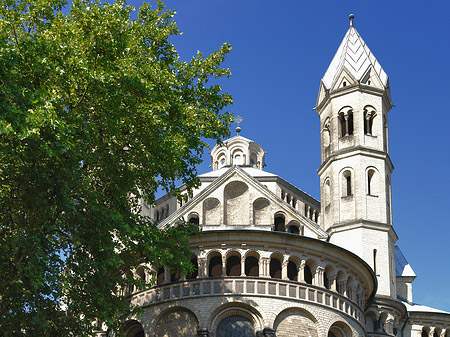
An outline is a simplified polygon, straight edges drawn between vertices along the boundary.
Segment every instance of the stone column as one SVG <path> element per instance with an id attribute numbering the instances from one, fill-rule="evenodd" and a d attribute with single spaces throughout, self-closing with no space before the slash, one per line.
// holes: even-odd
<path id="1" fill-rule="evenodd" d="M 260 258 L 260 276 L 265 277 L 269 277 L 269 259 L 267 258 Z"/>
<path id="2" fill-rule="evenodd" d="M 329 283 L 330 290 L 335 292 L 337 291 L 336 282 L 337 273 L 334 273 L 330 275 L 327 275 Z"/>
<path id="3" fill-rule="evenodd" d="M 304 275 L 304 270 L 306 263 L 305 259 L 304 261 L 303 259 L 300 263 L 300 265 L 298 271 L 298 280 L 299 282 L 303 282 L 304 284 L 305 280 Z"/>
<path id="4" fill-rule="evenodd" d="M 349 126 L 348 119 L 349 121 L 349 116 L 348 112 L 346 112 L 344 113 L 345 127 L 345 135 L 343 136 L 348 136 L 349 134 Z"/>
<path id="5" fill-rule="evenodd" d="M 321 266 L 317 266 L 315 269 L 314 280 L 315 285 L 324 288 L 324 273 L 325 269 Z"/>
<path id="6" fill-rule="evenodd" d="M 198 267 L 198 277 L 207 277 L 208 275 L 207 266 L 207 262 L 206 258 L 199 258 L 197 259 Z"/>
<path id="7" fill-rule="evenodd" d="M 282 279 L 288 279 L 287 267 L 289 262 L 289 256 L 285 255 L 283 257 L 281 276 Z"/>
<path id="8" fill-rule="evenodd" d="M 245 271 L 245 257 L 242 257 L 241 260 L 241 276 L 246 276 Z"/>
<path id="9" fill-rule="evenodd" d="M 171 274 L 170 268 L 166 267 L 164 269 L 164 279 L 163 284 L 171 282 L 170 281 L 171 277 L 170 272 Z"/>
<path id="10" fill-rule="evenodd" d="M 223 256 L 222 259 L 222 276 L 226 276 L 226 257 Z"/>

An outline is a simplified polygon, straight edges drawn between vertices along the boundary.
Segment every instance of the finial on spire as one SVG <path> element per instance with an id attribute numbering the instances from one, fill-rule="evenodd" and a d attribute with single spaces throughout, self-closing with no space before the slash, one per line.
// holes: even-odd
<path id="1" fill-rule="evenodd" d="M 350 26 L 353 27 L 353 24 L 354 14 L 350 14 L 349 17 L 350 22 Z"/>
<path id="2" fill-rule="evenodd" d="M 239 125 L 241 122 L 242 124 L 243 118 L 239 115 L 234 118 L 234 122 L 237 123 L 236 132 L 238 137 L 240 135 L 241 129 Z"/>

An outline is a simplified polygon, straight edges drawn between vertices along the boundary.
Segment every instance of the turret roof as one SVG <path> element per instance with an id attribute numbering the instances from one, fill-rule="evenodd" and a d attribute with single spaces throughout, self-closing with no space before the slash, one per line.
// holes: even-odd
<path id="1" fill-rule="evenodd" d="M 384 86 L 388 87 L 388 77 L 375 57 L 357 31 L 353 26 L 353 16 L 350 16 L 351 23 L 350 27 L 327 70 L 322 80 L 323 83 L 326 89 L 330 89 L 336 77 L 338 77 L 341 70 L 344 67 L 354 76 L 357 81 L 361 80 L 366 73 L 370 66 L 372 66 L 379 77 Z"/>

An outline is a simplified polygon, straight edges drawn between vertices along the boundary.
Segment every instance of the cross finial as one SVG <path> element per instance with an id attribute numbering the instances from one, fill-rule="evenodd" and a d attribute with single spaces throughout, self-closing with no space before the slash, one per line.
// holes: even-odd
<path id="1" fill-rule="evenodd" d="M 234 122 L 237 123 L 236 132 L 238 137 L 240 134 L 241 128 L 240 128 L 239 124 L 242 123 L 243 119 L 242 117 L 238 115 L 234 118 Z"/>
<path id="2" fill-rule="evenodd" d="M 350 22 L 350 26 L 353 27 L 353 24 L 354 14 L 350 14 L 349 17 Z"/>

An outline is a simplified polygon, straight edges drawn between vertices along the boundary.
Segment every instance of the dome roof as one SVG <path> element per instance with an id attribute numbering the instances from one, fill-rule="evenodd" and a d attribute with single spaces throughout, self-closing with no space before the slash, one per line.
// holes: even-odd
<path id="1" fill-rule="evenodd" d="M 214 171 L 228 166 L 229 167 L 235 165 L 247 167 L 251 167 L 257 169 L 262 170 L 265 165 L 264 160 L 265 152 L 259 144 L 247 138 L 243 137 L 238 134 L 238 135 L 228 139 L 214 147 L 211 152 L 211 166 Z"/>

